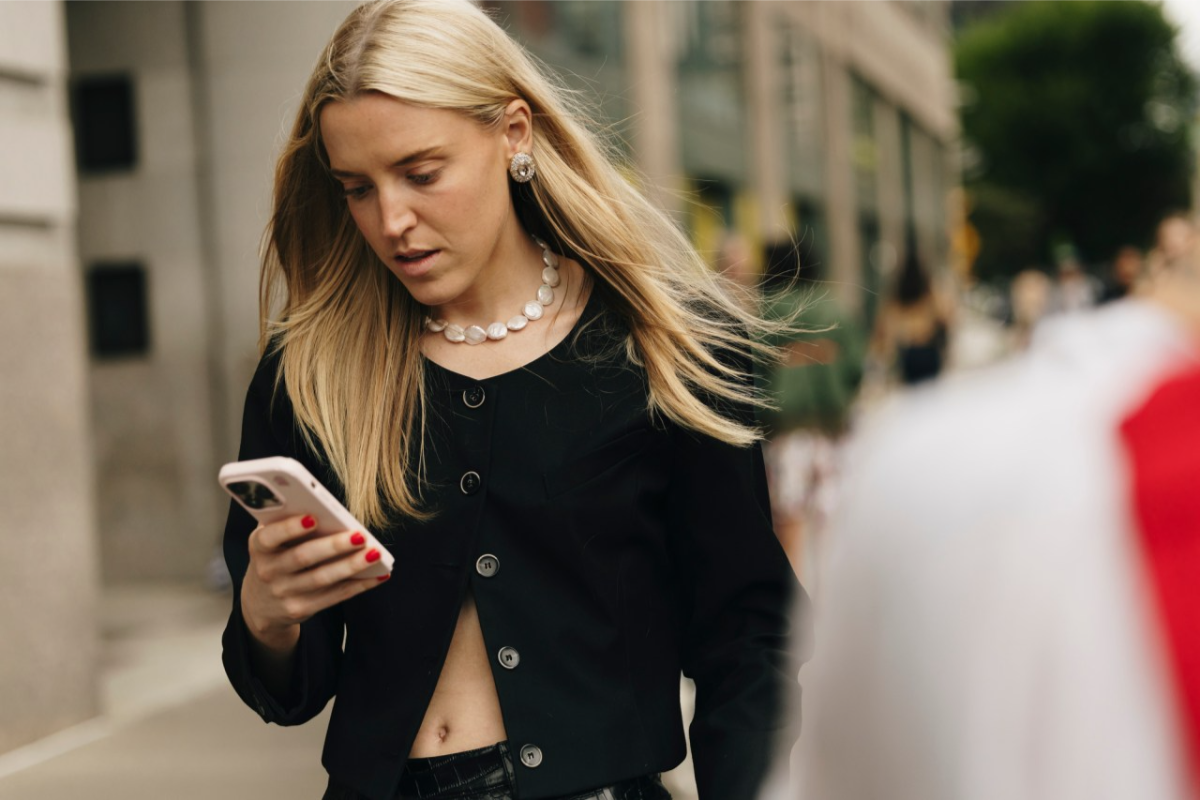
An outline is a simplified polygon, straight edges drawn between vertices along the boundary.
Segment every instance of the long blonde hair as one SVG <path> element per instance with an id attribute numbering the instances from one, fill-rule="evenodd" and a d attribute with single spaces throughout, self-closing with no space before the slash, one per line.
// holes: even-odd
<path id="1" fill-rule="evenodd" d="M 616 154 L 589 129 L 577 100 L 538 69 L 526 52 L 483 12 L 464 0 L 378 0 L 356 8 L 334 34 L 308 83 L 292 133 L 277 164 L 273 215 L 268 228 L 260 293 L 261 347 L 281 350 L 281 377 L 308 445 L 323 455 L 341 483 L 351 512 L 372 528 L 401 517 L 425 517 L 421 502 L 425 400 L 419 341 L 424 310 L 365 244 L 331 175 L 320 136 L 319 114 L 325 103 L 377 91 L 416 106 L 455 109 L 485 126 L 496 124 L 510 100 L 521 98 L 531 106 L 537 178 L 513 194 L 522 222 L 583 265 L 614 311 L 629 323 L 628 356 L 646 370 L 650 413 L 735 445 L 750 445 L 759 435 L 750 422 L 718 414 L 713 405 L 762 405 L 747 375 L 749 361 L 729 354 L 768 351 L 758 336 L 768 324 L 748 313 L 670 219 L 624 179 L 614 165 Z"/>

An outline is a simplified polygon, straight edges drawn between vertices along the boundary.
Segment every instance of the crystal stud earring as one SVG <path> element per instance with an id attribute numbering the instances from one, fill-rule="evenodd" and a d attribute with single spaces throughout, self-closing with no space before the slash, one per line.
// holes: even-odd
<path id="1" fill-rule="evenodd" d="M 514 155 L 510 163 L 509 170 L 511 176 L 513 180 L 519 183 L 527 183 L 536 175 L 536 168 L 532 157 L 528 153 L 520 152 Z"/>

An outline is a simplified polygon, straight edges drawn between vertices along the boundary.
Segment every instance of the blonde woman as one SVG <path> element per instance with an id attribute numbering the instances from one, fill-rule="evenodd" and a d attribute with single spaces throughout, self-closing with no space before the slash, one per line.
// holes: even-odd
<path id="1" fill-rule="evenodd" d="M 669 797 L 658 778 L 686 754 L 677 687 L 681 670 L 696 680 L 698 702 L 690 739 L 702 799 L 751 798 L 782 731 L 781 706 L 797 669 L 788 659 L 788 608 L 797 585 L 771 529 L 748 372 L 757 322 L 744 313 L 668 219 L 625 182 L 565 96 L 483 12 L 465 1 L 385 0 L 358 7 L 339 28 L 316 67 L 279 166 L 262 283 L 263 358 L 248 392 L 240 458 L 288 455 L 304 462 L 395 555 L 396 568 L 388 581 L 356 577 L 378 556 L 355 530 L 303 542 L 307 518 L 260 527 L 234 507 L 224 537 L 236 598 L 224 639 L 226 670 L 239 695 L 267 721 L 288 725 L 310 720 L 336 695 L 323 761 L 331 777 L 325 798 L 605 798 L 647 800 Z"/>

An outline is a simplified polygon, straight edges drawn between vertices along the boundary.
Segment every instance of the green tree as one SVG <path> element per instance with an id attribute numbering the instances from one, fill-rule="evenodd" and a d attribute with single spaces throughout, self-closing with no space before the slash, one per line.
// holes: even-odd
<path id="1" fill-rule="evenodd" d="M 981 235 L 982 249 L 975 269 L 981 278 L 1006 277 L 1032 264 L 1048 262 L 1055 243 L 1073 243 L 1087 263 L 1106 260 L 1123 244 L 1149 245 L 1157 221 L 1171 211 L 1189 207 L 1193 159 L 1188 134 L 1196 103 L 1196 80 L 1177 53 L 1177 32 L 1157 4 L 1127 0 L 1015 2 L 962 31 L 955 48 L 956 68 L 963 92 L 962 122 L 966 148 L 964 179 L 973 203 L 972 220 Z"/>

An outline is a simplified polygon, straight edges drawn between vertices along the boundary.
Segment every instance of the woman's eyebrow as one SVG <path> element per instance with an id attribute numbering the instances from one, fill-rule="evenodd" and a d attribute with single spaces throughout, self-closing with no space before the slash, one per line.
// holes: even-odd
<path id="1" fill-rule="evenodd" d="M 405 156 L 392 163 L 391 167 L 402 167 L 435 155 L 440 154 L 441 145 L 421 149 Z M 334 177 L 341 178 L 351 178 L 364 177 L 361 175 L 350 171 L 335 169 L 331 169 L 331 173 Z"/>

